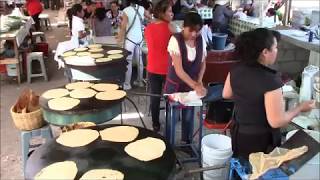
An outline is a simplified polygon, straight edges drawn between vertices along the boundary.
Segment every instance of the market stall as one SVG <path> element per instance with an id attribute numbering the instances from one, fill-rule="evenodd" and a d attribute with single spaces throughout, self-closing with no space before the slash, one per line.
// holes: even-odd
<path id="1" fill-rule="evenodd" d="M 19 28 L 11 30 L 9 29 L 5 30 L 3 29 L 1 30 L 0 41 L 11 41 L 13 42 L 13 46 L 15 57 L 13 58 L 7 58 L 0 60 L 0 64 L 7 65 L 14 65 L 16 66 L 11 68 L 17 69 L 16 70 L 15 76 L 17 76 L 17 81 L 19 85 L 21 81 L 21 75 L 22 59 L 19 58 L 19 53 L 18 49 L 21 44 L 24 40 L 30 33 L 29 31 L 33 23 L 33 19 L 30 17 L 24 17 L 22 21 L 22 25 L 19 26 Z M 3 15 L 2 17 L 1 23 L 2 25 L 7 24 L 4 22 Z"/>

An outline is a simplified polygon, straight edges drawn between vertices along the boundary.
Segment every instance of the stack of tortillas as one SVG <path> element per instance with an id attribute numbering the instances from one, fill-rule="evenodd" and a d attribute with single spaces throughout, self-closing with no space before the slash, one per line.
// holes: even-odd
<path id="1" fill-rule="evenodd" d="M 67 57 L 76 55 L 76 52 L 72 51 L 68 51 L 68 52 L 63 53 L 62 57 L 63 55 L 63 57 Z"/>
<path id="2" fill-rule="evenodd" d="M 87 46 L 91 49 L 97 49 L 102 48 L 102 45 L 100 44 L 92 44 Z"/>
<path id="3" fill-rule="evenodd" d="M 95 130 L 87 129 L 77 129 L 75 130 L 66 132 L 61 134 L 56 140 L 59 144 L 70 147 L 79 147 L 84 146 L 96 140 L 99 136 L 99 132 Z"/>
<path id="4" fill-rule="evenodd" d="M 124 178 L 124 174 L 121 172 L 116 170 L 108 169 L 95 169 L 87 172 L 79 179 L 82 180 L 98 180 L 102 179 L 111 180 L 123 180 Z"/>
<path id="5" fill-rule="evenodd" d="M 87 50 L 89 48 L 75 48 L 74 51 L 77 52 L 82 52 Z"/>
<path id="6" fill-rule="evenodd" d="M 126 92 L 121 90 L 113 90 L 111 91 L 101 92 L 97 93 L 95 97 L 97 98 L 95 99 L 102 100 L 110 100 L 108 101 L 114 100 L 118 100 L 124 98 L 126 96 Z"/>
<path id="7" fill-rule="evenodd" d="M 120 54 L 124 51 L 120 50 L 110 50 L 106 53 L 109 54 L 108 58 L 113 59 L 120 59 L 124 57 L 123 54 Z"/>
<path id="8" fill-rule="evenodd" d="M 80 98 L 78 99 L 85 98 L 90 98 L 94 96 L 95 96 L 95 95 L 97 92 L 91 89 L 90 89 L 84 88 L 86 89 L 74 89 L 74 90 L 70 92 L 70 97 L 75 98 Z"/>
<path id="9" fill-rule="evenodd" d="M 87 82 L 77 82 L 73 83 L 70 83 L 65 86 L 67 90 L 68 89 L 70 90 L 77 89 L 83 89 L 88 88 L 94 85 L 93 83 Z"/>
<path id="10" fill-rule="evenodd" d="M 129 144 L 125 147 L 125 151 L 128 155 L 141 161 L 149 161 L 162 157 L 163 154 L 166 149 L 166 146 L 164 142 L 160 139 L 149 137 L 144 139 L 138 140 Z"/>
<path id="11" fill-rule="evenodd" d="M 42 94 L 42 98 L 43 97 L 47 99 L 58 98 L 66 96 L 70 93 L 69 92 L 67 89 L 61 88 L 57 88 L 59 89 L 52 89 L 47 91 Z"/>
<path id="12" fill-rule="evenodd" d="M 136 128 L 131 126 L 117 126 L 115 127 L 107 128 L 99 132 L 102 139 L 103 140 L 105 140 L 115 142 L 130 142 L 134 140 L 138 136 L 139 132 L 140 131 Z"/>
<path id="13" fill-rule="evenodd" d="M 100 84 L 95 84 L 92 86 L 91 87 L 91 88 L 96 90 L 97 91 L 111 91 L 119 89 L 119 86 L 117 84 L 105 83 L 98 83 Z"/>
<path id="14" fill-rule="evenodd" d="M 72 180 L 75 178 L 78 171 L 76 164 L 72 161 L 64 161 L 62 162 L 57 162 L 50 165 L 44 168 L 39 172 L 35 175 L 34 179 L 37 180 Z"/>
<path id="15" fill-rule="evenodd" d="M 80 104 L 80 100 L 72 98 L 66 97 L 62 97 L 58 98 L 52 99 L 48 101 L 48 107 L 53 110 L 62 111 L 69 110 Z"/>

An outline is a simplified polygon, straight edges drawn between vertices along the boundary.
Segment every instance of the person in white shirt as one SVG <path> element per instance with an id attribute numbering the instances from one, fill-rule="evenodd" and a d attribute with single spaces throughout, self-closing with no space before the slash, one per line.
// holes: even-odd
<path id="1" fill-rule="evenodd" d="M 79 4 L 74 4 L 72 8 L 73 14 L 72 18 L 71 33 L 72 33 L 71 40 L 74 43 L 75 47 L 84 46 L 87 44 L 86 36 L 85 27 L 83 20 L 84 15 L 84 11 L 81 5 Z"/>
<path id="2" fill-rule="evenodd" d="M 145 11 L 144 7 L 138 5 L 138 0 L 128 0 L 131 4 L 123 10 L 122 20 L 119 34 L 117 38 L 119 45 L 124 46 L 124 48 L 132 53 L 132 54 L 127 57 L 128 64 L 123 89 L 127 90 L 131 89 L 131 85 L 132 67 L 132 61 L 133 59 L 137 60 L 138 68 L 138 77 L 136 82 L 135 80 L 135 84 L 139 86 L 144 86 L 143 81 L 143 65 L 141 48 L 141 44 L 143 40 L 143 25 L 144 17 L 148 16 L 147 10 Z"/>

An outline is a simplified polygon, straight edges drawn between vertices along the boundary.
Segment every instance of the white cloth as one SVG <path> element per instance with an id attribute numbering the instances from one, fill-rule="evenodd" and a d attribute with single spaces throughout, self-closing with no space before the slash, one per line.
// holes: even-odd
<path id="1" fill-rule="evenodd" d="M 66 41 L 58 43 L 54 57 L 54 60 L 57 61 L 58 65 L 58 69 L 63 68 L 64 68 L 64 62 L 58 57 L 60 56 L 65 52 L 73 49 L 77 47 L 71 40 L 70 41 Z"/>
<path id="2" fill-rule="evenodd" d="M 143 80 L 143 67 L 142 54 L 141 47 L 138 45 L 136 45 L 131 42 L 127 40 L 126 42 L 125 40 L 125 49 L 133 53 L 127 57 L 128 66 L 127 64 L 127 70 L 126 72 L 124 86 L 126 87 L 130 87 L 130 85 L 132 74 L 132 62 L 134 58 L 137 62 L 138 68 L 138 75 L 137 80 L 139 81 Z"/>
<path id="3" fill-rule="evenodd" d="M 173 54 L 176 55 L 180 55 L 180 50 L 179 45 L 177 39 L 173 36 L 172 36 L 169 41 L 168 47 L 167 50 L 171 56 Z M 186 44 L 188 57 L 188 60 L 192 62 L 195 60 L 196 56 L 196 47 L 191 47 Z M 203 62 L 207 55 L 206 46 L 206 41 L 202 36 L 203 48 L 203 54 L 202 60 Z"/>
<path id="4" fill-rule="evenodd" d="M 138 11 L 141 16 L 142 20 L 144 20 L 144 8 L 141 6 L 136 5 L 134 6 L 130 6 L 126 7 L 123 11 L 123 13 L 125 13 L 128 18 L 127 31 L 133 22 L 133 25 L 127 35 L 127 38 L 136 43 L 140 43 L 141 42 L 143 38 L 142 33 L 142 23 L 138 15 L 137 16 L 134 22 L 133 21 L 136 12 L 135 8 L 138 8 Z"/>
<path id="5" fill-rule="evenodd" d="M 165 94 L 167 95 L 173 100 L 182 104 L 186 106 L 202 106 L 202 102 L 201 98 L 204 96 L 198 96 L 195 91 L 191 91 L 187 92 L 179 92 L 171 94 Z"/>
<path id="6" fill-rule="evenodd" d="M 76 17 L 78 16 L 73 16 L 72 19 L 72 34 L 71 41 L 73 42 L 75 47 L 79 47 L 79 32 L 81 31 L 85 31 L 85 26 L 82 18 Z M 86 39 L 84 38 L 81 39 L 84 41 L 86 41 Z"/>

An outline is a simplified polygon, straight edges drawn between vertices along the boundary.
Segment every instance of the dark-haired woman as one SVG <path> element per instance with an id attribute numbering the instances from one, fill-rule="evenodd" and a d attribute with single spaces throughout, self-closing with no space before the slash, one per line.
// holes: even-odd
<path id="1" fill-rule="evenodd" d="M 161 94 L 166 76 L 167 72 L 169 55 L 167 51 L 168 43 L 174 29 L 170 23 L 173 17 L 172 8 L 167 0 L 162 0 L 156 4 L 154 11 L 154 16 L 156 20 L 148 25 L 145 30 L 145 36 L 148 49 L 147 66 L 148 76 L 148 80 L 150 87 L 150 93 L 155 94 Z M 153 128 L 156 132 L 160 130 L 159 116 L 160 102 L 160 97 L 150 97 L 151 105 L 151 112 L 152 116 Z"/>
<path id="2" fill-rule="evenodd" d="M 76 4 L 72 6 L 72 11 L 73 15 L 72 16 L 72 26 L 71 31 L 72 35 L 71 40 L 74 44 L 75 47 L 84 46 L 87 44 L 86 37 L 85 39 L 86 35 L 85 26 L 83 20 L 84 15 L 84 11 L 81 5 L 80 4 Z"/>
<path id="3" fill-rule="evenodd" d="M 242 63 L 236 67 L 228 74 L 223 91 L 223 97 L 227 99 L 233 98 L 235 105 L 235 123 L 231 131 L 232 139 L 232 148 L 235 157 L 240 157 L 248 159 L 250 153 L 257 152 L 261 152 L 268 153 L 281 143 L 280 128 L 288 124 L 296 116 L 301 112 L 310 111 L 314 105 L 313 101 L 303 102 L 293 109 L 289 111 L 285 112 L 284 108 L 283 99 L 281 88 L 283 84 L 279 75 L 275 70 L 269 68 L 268 66 L 274 64 L 277 56 L 277 46 L 280 36 L 278 32 L 269 30 L 262 28 L 261 28 L 241 34 L 236 43 L 236 50 Z"/>
<path id="4" fill-rule="evenodd" d="M 93 32 L 94 36 L 100 37 L 101 36 L 111 36 L 112 34 L 112 27 L 110 19 L 106 17 L 106 12 L 105 8 L 97 8 L 95 12 L 95 17 L 92 22 Z"/>
<path id="5" fill-rule="evenodd" d="M 206 49 L 206 43 L 201 34 L 201 30 L 203 23 L 201 17 L 198 13 L 194 12 L 190 12 L 185 15 L 183 28 L 182 32 L 175 34 L 170 38 L 168 46 L 168 51 L 170 55 L 168 66 L 168 70 L 164 89 L 164 93 L 171 94 L 171 93 L 182 92 L 196 91 L 199 96 L 203 96 L 206 94 L 206 90 L 203 86 L 202 81 L 203 75 L 205 71 L 205 59 L 207 54 Z M 194 111 L 194 107 L 187 107 L 182 110 L 182 140 L 188 144 L 192 142 Z M 172 118 L 179 118 L 175 108 L 173 111 L 177 116 Z M 171 139 L 169 138 L 170 134 L 167 138 Z"/>

